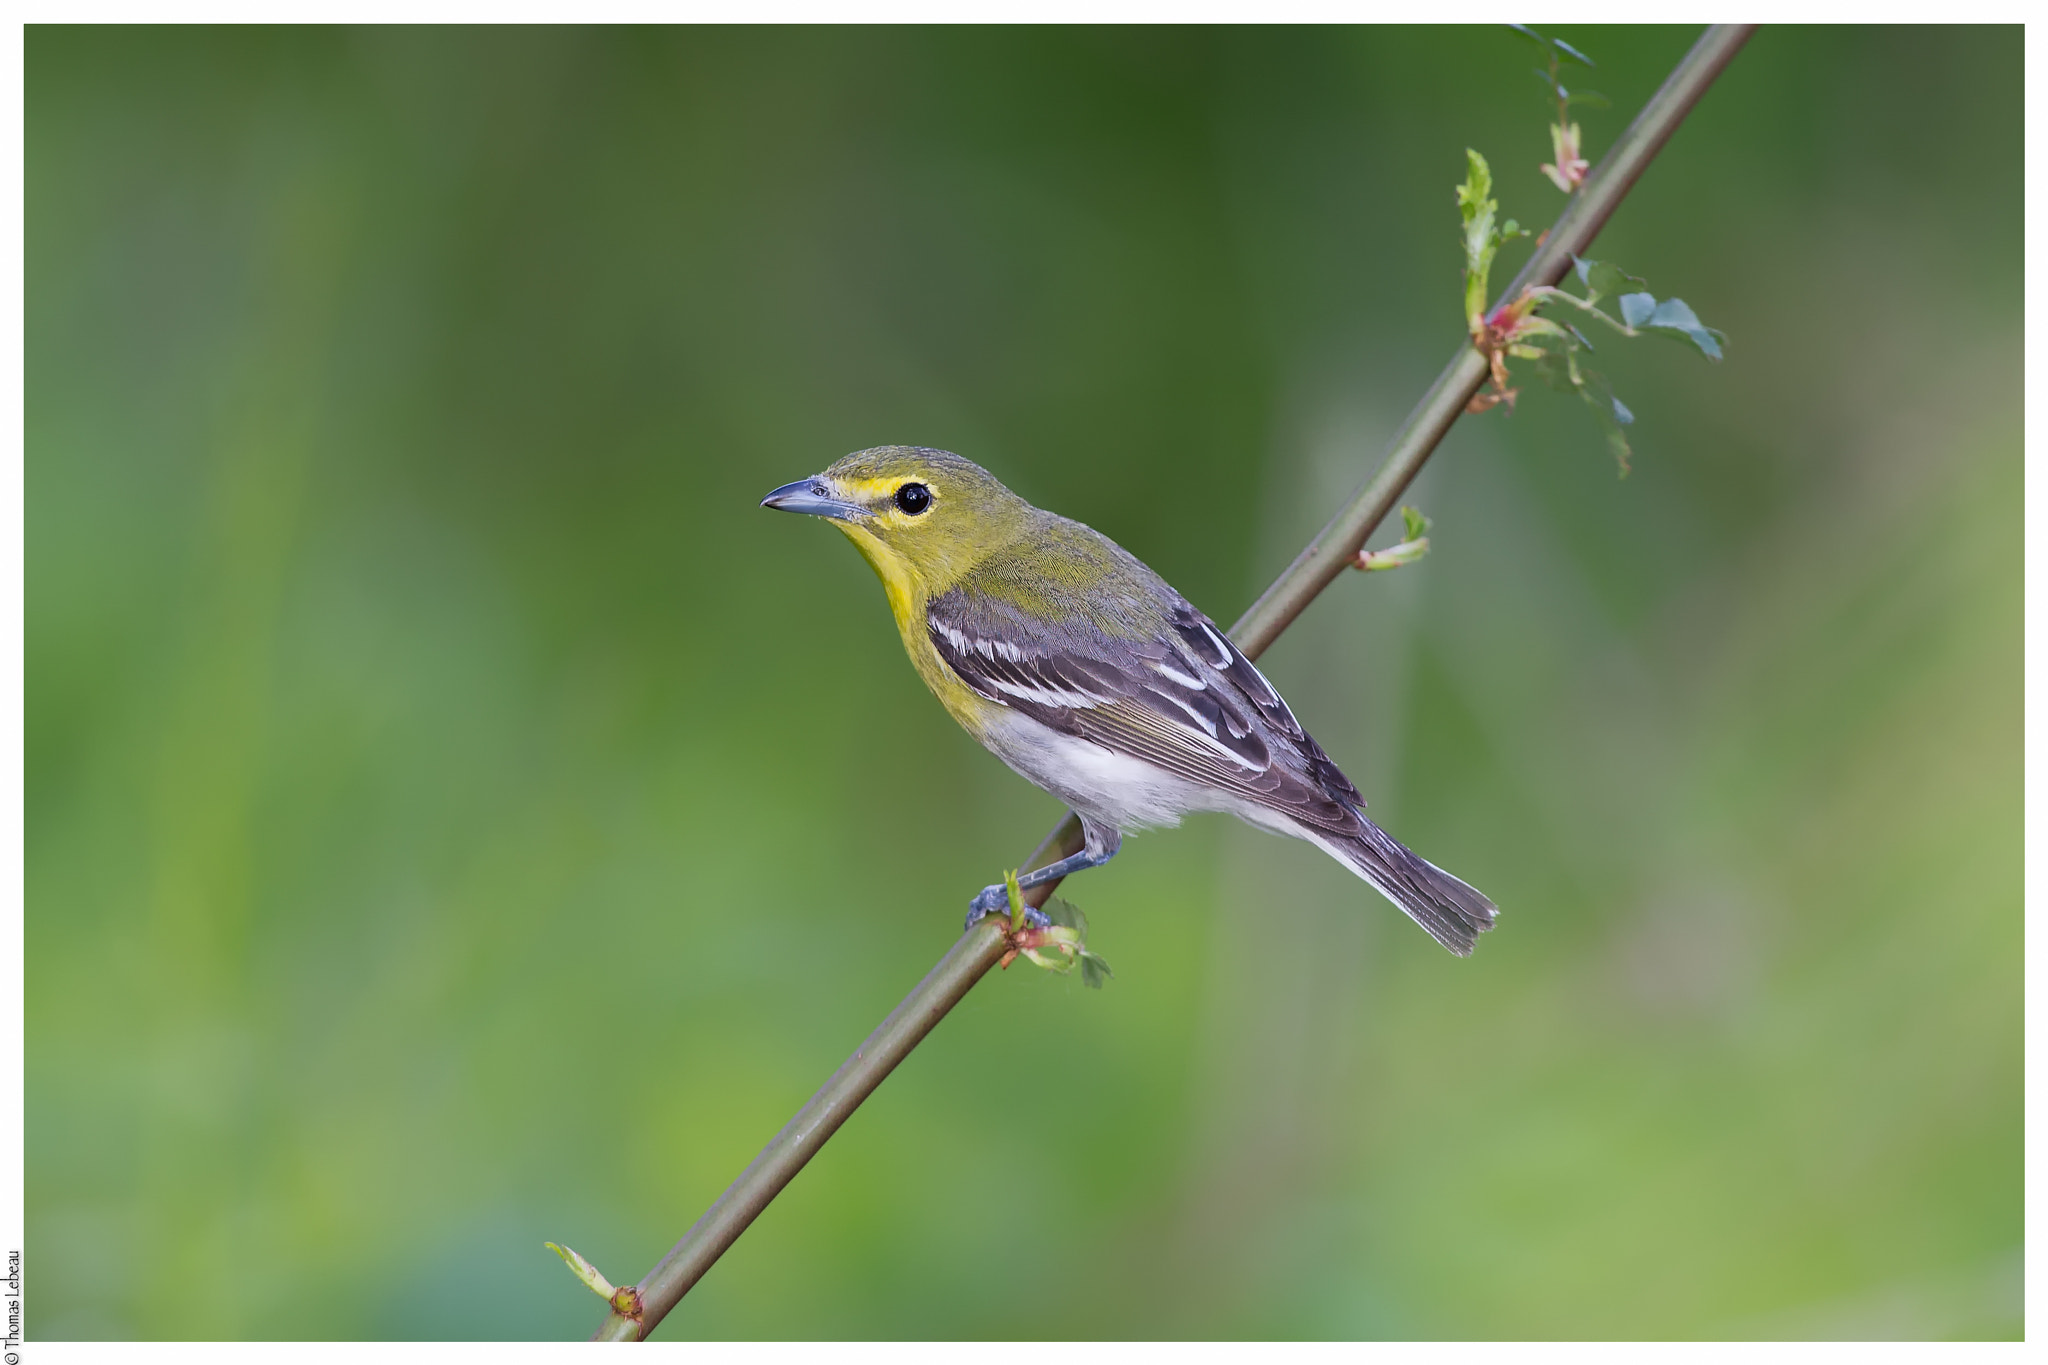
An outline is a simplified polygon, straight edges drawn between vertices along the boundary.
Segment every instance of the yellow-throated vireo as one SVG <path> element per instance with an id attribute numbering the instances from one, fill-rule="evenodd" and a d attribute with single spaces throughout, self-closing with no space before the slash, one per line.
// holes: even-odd
<path id="1" fill-rule="evenodd" d="M 1022 889 L 1105 863 L 1118 851 L 1124 830 L 1175 824 L 1190 811 L 1226 811 L 1254 825 L 1314 843 L 1380 891 L 1454 954 L 1466 955 L 1497 914 L 1487 897 L 1402 846 L 1364 816 L 1362 795 L 1296 719 L 1272 685 L 1214 623 L 1136 558 L 1091 528 L 1028 504 L 975 463 L 935 449 L 887 446 L 847 455 L 822 473 L 774 489 L 762 506 L 826 517 L 849 537 L 879 575 L 914 668 L 956 721 L 1012 769 L 1067 803 L 1081 817 L 1085 849 L 1017 879 Z M 1007 907 L 1006 887 L 996 883 L 974 897 L 967 923 Z"/>

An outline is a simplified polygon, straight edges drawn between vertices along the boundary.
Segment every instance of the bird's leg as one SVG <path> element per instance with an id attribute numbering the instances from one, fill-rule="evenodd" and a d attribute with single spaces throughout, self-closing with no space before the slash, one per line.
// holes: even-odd
<path id="1" fill-rule="evenodd" d="M 1106 864 L 1120 849 L 1121 833 L 1113 827 L 1101 826 L 1084 817 L 1083 823 L 1086 842 L 1082 850 L 1045 866 L 1020 875 L 1017 882 L 1020 891 Z M 997 883 L 986 887 L 973 898 L 965 925 L 969 928 L 986 915 L 1008 911 L 1007 884 Z M 1025 918 L 1035 929 L 1051 928 L 1051 920 L 1042 910 L 1027 907 Z"/>

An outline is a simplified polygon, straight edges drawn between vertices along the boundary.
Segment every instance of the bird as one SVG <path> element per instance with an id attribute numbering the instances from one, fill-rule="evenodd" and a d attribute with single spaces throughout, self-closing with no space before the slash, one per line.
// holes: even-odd
<path id="1" fill-rule="evenodd" d="M 1452 953 L 1465 957 L 1498 913 L 1488 897 L 1401 845 L 1365 816 L 1361 793 L 1302 726 L 1278 692 L 1221 628 L 1136 557 L 1088 526 L 1031 505 L 978 465 L 950 451 L 883 445 L 849 454 L 815 475 L 776 487 L 760 506 L 825 518 L 849 538 L 878 576 L 915 671 L 958 724 L 1014 771 L 1066 803 L 1080 817 L 1083 849 L 1017 878 L 1021 890 L 1105 864 L 1120 850 L 1123 833 L 1177 824 L 1186 813 L 1220 810 L 1259 828 L 1312 842 L 1384 895 Z M 971 899 L 967 924 L 1008 907 L 1006 885 L 993 883 Z"/>

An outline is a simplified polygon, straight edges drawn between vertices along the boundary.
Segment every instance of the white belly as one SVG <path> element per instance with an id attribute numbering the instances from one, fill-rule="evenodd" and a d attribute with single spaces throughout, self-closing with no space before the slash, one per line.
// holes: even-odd
<path id="1" fill-rule="evenodd" d="M 1013 710 L 1002 715 L 982 736 L 983 744 L 1021 775 L 1093 819 L 1126 831 L 1152 826 L 1174 826 L 1189 811 L 1226 810 L 1238 813 L 1242 802 L 1225 793 L 1207 788 L 1139 759 L 1118 754 L 1091 742 L 1065 735 Z"/>
<path id="2" fill-rule="evenodd" d="M 1090 818 L 1128 832 L 1149 826 L 1176 826 L 1187 812 L 1224 811 L 1256 827 L 1313 843 L 1406 911 L 1403 899 L 1381 882 L 1354 853 L 1345 851 L 1329 838 L 1279 812 L 1236 795 L 1193 782 L 1144 761 L 1116 753 L 1091 742 L 1065 735 L 1012 710 L 983 732 L 982 742 L 1011 768 Z"/>

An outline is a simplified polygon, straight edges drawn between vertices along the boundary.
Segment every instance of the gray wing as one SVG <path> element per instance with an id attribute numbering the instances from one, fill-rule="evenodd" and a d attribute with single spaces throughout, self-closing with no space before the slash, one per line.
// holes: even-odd
<path id="1" fill-rule="evenodd" d="M 1166 607 L 1164 627 L 1149 638 L 1124 639 L 1081 624 L 1047 624 L 990 598 L 954 590 L 930 602 L 927 627 L 939 656 L 974 692 L 1060 731 L 1238 796 L 1332 834 L 1355 834 L 1361 825 L 1362 796 L 1301 726 L 1270 683 L 1206 616 L 1176 596 Z"/>

